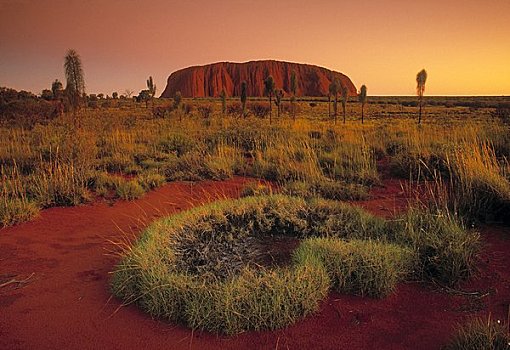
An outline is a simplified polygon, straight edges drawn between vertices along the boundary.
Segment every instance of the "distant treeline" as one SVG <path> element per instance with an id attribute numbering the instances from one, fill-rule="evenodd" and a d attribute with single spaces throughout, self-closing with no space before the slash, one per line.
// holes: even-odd
<path id="1" fill-rule="evenodd" d="M 481 108 L 510 108 L 510 96 L 428 96 L 424 98 L 424 105 L 433 106 L 458 107 Z M 376 104 L 390 104 L 401 105 L 411 107 L 418 107 L 418 102 L 415 96 L 373 96 L 369 98 L 369 103 Z"/>
<path id="2" fill-rule="evenodd" d="M 424 96 L 423 101 L 425 106 L 463 107 L 476 108 L 510 108 L 510 96 Z M 368 96 L 367 103 L 385 105 L 400 105 L 408 107 L 418 107 L 418 101 L 416 96 Z M 299 97 L 297 101 L 316 102 L 327 102 L 327 97 Z M 349 103 L 358 102 L 358 97 L 349 97 Z"/>

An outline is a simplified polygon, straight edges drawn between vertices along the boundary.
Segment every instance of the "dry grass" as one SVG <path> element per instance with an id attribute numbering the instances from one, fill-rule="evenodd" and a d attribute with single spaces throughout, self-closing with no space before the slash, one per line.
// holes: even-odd
<path id="1" fill-rule="evenodd" d="M 363 198 L 368 186 L 379 182 L 376 160 L 388 157 L 394 173 L 415 179 L 431 178 L 436 174 L 453 183 L 455 190 L 450 197 L 457 201 L 455 209 L 486 220 L 500 219 L 502 212 L 508 208 L 510 139 L 507 126 L 498 119 L 490 119 L 490 109 L 427 107 L 427 117 L 422 128 L 415 124 L 413 108 L 387 103 L 368 106 L 366 124 L 358 123 L 359 106 L 353 102 L 347 106 L 348 123 L 335 125 L 327 116 L 327 104 L 319 102 L 314 108 L 306 102 L 299 102 L 299 112 L 296 122 L 286 113 L 269 127 L 267 120 L 254 117 L 243 118 L 222 115 L 216 105 L 213 114 L 206 121 L 194 110 L 180 118 L 172 111 L 163 118 L 154 118 L 148 109 L 138 107 L 83 110 L 80 114 L 81 128 L 75 131 L 66 116 L 54 119 L 46 125 L 37 125 L 30 130 L 13 127 L 0 129 L 0 159 L 8 175 L 16 166 L 27 199 L 40 206 L 72 205 L 88 199 L 87 190 L 93 190 L 94 178 L 98 172 L 134 175 L 143 187 L 147 174 L 160 174 L 170 181 L 177 180 L 224 179 L 237 174 L 275 180 L 284 185 L 289 182 L 306 182 L 313 194 L 336 199 Z M 214 100 L 189 100 L 195 107 L 221 103 Z M 348 189 L 346 194 L 337 189 L 340 185 Z"/>

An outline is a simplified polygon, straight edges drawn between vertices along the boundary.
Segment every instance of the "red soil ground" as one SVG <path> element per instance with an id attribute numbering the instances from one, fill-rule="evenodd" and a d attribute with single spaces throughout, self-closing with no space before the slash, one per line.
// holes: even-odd
<path id="1" fill-rule="evenodd" d="M 331 293 L 317 314 L 310 316 L 288 328 L 271 332 L 250 332 L 234 337 L 223 337 L 201 332 L 193 332 L 183 327 L 152 319 L 133 305 L 122 308 L 119 300 L 111 299 L 108 283 L 112 269 L 119 258 L 108 253 L 114 247 L 109 241 L 121 241 L 126 235 L 139 233 L 146 224 L 157 217 L 178 211 L 215 198 L 237 196 L 246 179 L 236 178 L 222 182 L 205 181 L 199 184 L 172 183 L 133 202 L 118 202 L 112 205 L 103 202 L 71 208 L 54 208 L 43 211 L 39 218 L 31 222 L 0 230 L 0 349 L 274 349 L 437 349 L 448 341 L 456 324 L 470 317 L 491 314 L 494 319 L 507 319 L 510 300 L 510 229 L 501 227 L 481 227 L 485 246 L 481 258 L 479 276 L 462 286 L 462 292 L 416 283 L 401 284 L 392 296 L 379 300 Z M 406 200 L 397 180 L 387 180 L 384 187 L 374 189 L 372 200 L 358 203 L 377 214 L 388 216 L 405 205 Z"/>

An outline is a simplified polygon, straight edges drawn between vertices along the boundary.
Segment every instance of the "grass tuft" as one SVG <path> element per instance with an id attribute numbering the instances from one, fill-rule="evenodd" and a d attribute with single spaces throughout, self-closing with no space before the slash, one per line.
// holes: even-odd
<path id="1" fill-rule="evenodd" d="M 28 221 L 32 219 L 37 216 L 39 212 L 39 208 L 37 204 L 24 198 L 4 198 L 0 200 L 0 226 L 9 226 Z"/>
<path id="2" fill-rule="evenodd" d="M 333 288 L 339 292 L 343 293 L 374 297 L 385 297 L 395 289 L 397 283 L 407 277 L 415 261 L 413 250 L 399 245 L 368 240 L 355 240 L 347 241 L 331 238 L 310 238 L 303 241 L 295 253 L 294 258 L 298 261 L 312 257 L 319 260 L 326 268 L 331 279 Z"/>
<path id="3" fill-rule="evenodd" d="M 142 197 L 145 193 L 145 191 L 138 181 L 134 180 L 124 181 L 119 181 L 116 185 L 116 192 L 119 198 L 126 200 L 130 200 L 135 199 Z"/>
<path id="4" fill-rule="evenodd" d="M 474 273 L 476 266 L 476 259 L 480 249 L 480 234 L 466 229 L 457 217 L 445 210 L 439 211 L 432 211 L 425 209 L 411 208 L 396 221 L 395 240 L 410 247 L 417 252 L 419 264 L 415 268 L 416 277 L 420 279 L 433 280 L 445 285 L 454 285 L 468 278 Z"/>
<path id="5" fill-rule="evenodd" d="M 489 317 L 487 320 L 479 318 L 474 319 L 468 322 L 467 324 L 460 326 L 455 335 L 448 345 L 442 349 L 447 350 L 506 350 L 510 349 L 510 334 L 508 328 L 500 321 L 494 321 Z"/>

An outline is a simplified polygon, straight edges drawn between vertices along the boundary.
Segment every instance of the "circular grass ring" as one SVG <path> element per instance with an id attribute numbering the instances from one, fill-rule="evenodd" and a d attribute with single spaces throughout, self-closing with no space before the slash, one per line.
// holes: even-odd
<path id="1" fill-rule="evenodd" d="M 130 303 L 135 302 L 152 315 L 185 324 L 190 327 L 221 333 L 233 334 L 245 331 L 281 328 L 318 309 L 320 301 L 325 298 L 331 286 L 338 290 L 378 296 L 390 291 L 412 257 L 408 249 L 388 243 L 363 241 L 367 239 L 385 240 L 388 230 L 386 221 L 373 216 L 358 208 L 337 202 L 325 201 L 306 201 L 300 198 L 277 195 L 253 197 L 217 202 L 159 220 L 149 227 L 115 270 L 112 286 L 114 294 Z M 256 246 L 245 243 L 275 235 L 305 238 L 289 265 L 266 268 L 253 264 L 249 254 Z M 375 281 L 385 280 L 389 278 L 381 289 L 360 282 L 360 278 Z M 370 249 L 379 254 L 370 260 Z"/>

